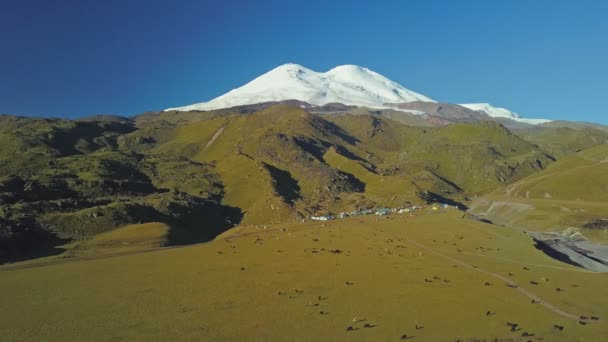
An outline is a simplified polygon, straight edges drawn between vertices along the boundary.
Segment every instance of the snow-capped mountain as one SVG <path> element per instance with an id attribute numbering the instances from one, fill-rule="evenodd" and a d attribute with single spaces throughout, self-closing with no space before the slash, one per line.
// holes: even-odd
<path id="1" fill-rule="evenodd" d="M 448 112 L 451 107 L 440 104 L 428 97 L 410 90 L 371 70 L 360 66 L 352 65 L 346 65 L 338 66 L 326 72 L 317 72 L 300 65 L 289 63 L 280 66 L 258 77 L 246 84 L 208 102 L 198 103 L 181 107 L 165 109 L 182 111 L 201 110 L 211 110 L 264 103 L 292 100 L 302 101 L 312 105 L 321 106 L 331 103 L 339 103 L 350 106 L 367 107 L 373 109 L 389 109 L 408 112 L 415 115 L 424 115 L 426 112 L 409 108 L 406 104 L 416 104 L 439 105 L 444 112 Z M 471 103 L 459 105 L 468 109 L 491 117 L 508 119 L 534 125 L 552 121 L 543 119 L 525 119 L 510 110 L 493 106 L 487 103 Z M 463 113 L 457 113 L 459 118 Z"/>
<path id="2" fill-rule="evenodd" d="M 273 101 L 298 100 L 320 106 L 329 103 L 338 103 L 363 107 L 376 108 L 389 108 L 386 103 L 400 103 L 416 101 L 436 102 L 430 98 L 407 89 L 383 76 L 366 68 L 354 65 L 346 65 L 338 66 L 326 72 L 317 72 L 297 64 L 284 64 L 262 75 L 241 87 L 233 90 L 208 102 L 199 103 L 182 107 L 166 109 L 183 111 L 198 110 L 211 110 Z"/>
<path id="3" fill-rule="evenodd" d="M 552 120 L 542 119 L 528 119 L 522 118 L 517 114 L 505 108 L 495 107 L 487 103 L 470 103 L 468 104 L 460 104 L 460 106 L 476 111 L 483 112 L 489 116 L 497 118 L 504 118 L 524 123 L 535 124 L 533 125 L 549 122 Z"/>

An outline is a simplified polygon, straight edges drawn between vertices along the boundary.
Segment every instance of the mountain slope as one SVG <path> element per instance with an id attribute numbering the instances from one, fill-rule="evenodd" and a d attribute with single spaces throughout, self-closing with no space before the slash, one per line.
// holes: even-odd
<path id="1" fill-rule="evenodd" d="M 550 153 L 554 157 L 559 158 L 599 145 L 608 143 L 608 132 L 597 128 L 587 127 L 578 128 L 562 127 L 555 127 L 541 125 L 528 129 L 516 130 L 515 133 L 524 139 L 539 146 L 544 150 Z"/>
<path id="2" fill-rule="evenodd" d="M 471 206 L 471 210 L 474 214 L 481 215 L 497 223 L 535 230 L 546 230 L 557 231 L 572 227 L 576 227 L 583 230 L 583 234 L 592 239 L 604 242 L 608 241 L 608 237 L 603 230 L 583 229 L 584 225 L 592 220 L 606 219 L 608 211 L 608 144 L 602 144 L 567 157 L 563 157 L 542 171 L 531 175 L 504 188 L 485 195 L 474 202 Z"/>
<path id="3" fill-rule="evenodd" d="M 25 242 L 47 233 L 49 245 L 56 246 L 57 239 L 85 239 L 129 224 L 159 222 L 169 225 L 169 244 L 180 244 L 207 240 L 235 224 L 262 224 L 294 221 L 312 215 L 387 206 L 395 207 L 439 201 L 466 206 L 471 198 L 518 180 L 545 167 L 551 160 L 543 151 L 515 135 L 498 123 L 487 122 L 455 124 L 440 128 L 408 126 L 372 113 L 317 115 L 295 106 L 275 105 L 256 112 L 243 114 L 229 111 L 148 113 L 118 126 L 102 122 L 77 123 L 67 120 L 48 120 L 5 117 L 6 130 L 0 127 L 0 139 L 21 139 L 19 144 L 6 144 L 0 150 L 0 161 L 11 160 L 0 165 L 0 243 Z M 26 232 L 23 227 L 36 227 L 37 231 Z M 5 255 L 4 259 L 15 260 L 16 255 Z"/>
<path id="4" fill-rule="evenodd" d="M 415 101 L 423 101 L 434 102 L 430 98 L 409 90 L 381 75 L 366 68 L 353 65 L 344 65 L 336 67 L 324 73 L 317 72 L 296 64 L 285 64 L 274 69 L 244 85 L 208 102 L 195 104 L 182 107 L 167 109 L 184 111 L 199 110 L 210 110 L 266 102 L 289 100 L 298 100 L 319 106 L 331 103 L 339 103 L 374 108 L 386 108 L 385 103 L 395 103 Z"/>

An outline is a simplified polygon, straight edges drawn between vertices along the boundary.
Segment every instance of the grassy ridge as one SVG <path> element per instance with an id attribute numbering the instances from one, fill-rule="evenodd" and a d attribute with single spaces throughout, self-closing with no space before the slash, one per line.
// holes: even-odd
<path id="1" fill-rule="evenodd" d="M 578 127 L 538 127 L 531 129 L 518 131 L 517 134 L 527 140 L 539 146 L 544 150 L 556 157 L 562 157 L 602 144 L 608 143 L 608 132 L 604 129 L 588 127 Z"/>

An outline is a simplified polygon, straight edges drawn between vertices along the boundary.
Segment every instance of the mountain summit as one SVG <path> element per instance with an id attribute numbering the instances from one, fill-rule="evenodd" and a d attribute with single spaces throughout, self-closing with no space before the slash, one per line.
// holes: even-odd
<path id="1" fill-rule="evenodd" d="M 262 75 L 248 83 L 208 102 L 199 103 L 182 107 L 166 109 L 183 111 L 198 110 L 209 110 L 274 101 L 298 100 L 317 105 L 324 105 L 330 103 L 338 103 L 363 107 L 378 108 L 387 108 L 386 103 L 400 103 L 417 101 L 430 102 L 436 102 L 425 96 L 407 89 L 395 82 L 369 69 L 354 65 L 346 65 L 338 66 L 326 72 L 317 72 L 300 65 L 291 63 L 282 65 Z"/>
<path id="2" fill-rule="evenodd" d="M 419 103 L 435 106 L 442 110 L 442 115 L 450 111 L 449 107 L 428 97 L 410 90 L 395 82 L 367 68 L 355 65 L 344 65 L 338 66 L 326 72 L 317 72 L 298 64 L 289 63 L 280 66 L 258 77 L 246 84 L 210 101 L 179 107 L 166 109 L 166 111 L 175 110 L 179 111 L 212 110 L 270 102 L 277 102 L 291 100 L 298 100 L 313 105 L 321 106 L 332 103 L 340 103 L 345 105 L 378 109 L 389 109 L 407 111 L 418 116 L 426 112 L 409 108 Z M 510 120 L 522 123 L 535 125 L 552 121 L 541 119 L 526 119 L 507 109 L 493 106 L 487 103 L 471 103 L 458 105 L 470 110 L 493 118 Z"/>

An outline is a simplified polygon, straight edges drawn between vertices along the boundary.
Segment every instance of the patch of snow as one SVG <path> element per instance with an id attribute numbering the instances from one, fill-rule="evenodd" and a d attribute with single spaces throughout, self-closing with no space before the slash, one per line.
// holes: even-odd
<path id="1" fill-rule="evenodd" d="M 550 122 L 553 120 L 541 119 L 531 119 L 521 118 L 518 114 L 511 111 L 505 108 L 495 107 L 487 103 L 469 103 L 467 104 L 460 104 L 460 106 L 473 110 L 482 112 L 486 114 L 491 117 L 500 118 L 504 118 L 520 122 L 535 125 Z"/>
<path id="2" fill-rule="evenodd" d="M 532 119 L 518 118 L 516 121 L 533 125 L 537 125 L 545 123 L 551 122 L 554 120 L 544 119 Z"/>
<path id="3" fill-rule="evenodd" d="M 415 115 L 425 115 L 426 113 L 426 112 L 419 110 L 410 109 L 406 109 L 395 107 L 390 107 L 390 109 L 397 111 L 409 113 Z"/>
<path id="4" fill-rule="evenodd" d="M 344 65 L 336 67 L 324 73 L 314 71 L 300 65 L 290 63 L 278 67 L 260 76 L 248 83 L 210 101 L 181 107 L 166 109 L 183 111 L 198 110 L 210 110 L 273 101 L 298 100 L 319 106 L 329 103 L 338 103 L 376 109 L 399 109 L 385 105 L 389 103 L 400 103 L 416 101 L 436 102 L 430 98 L 407 89 L 383 76 L 366 68 L 354 65 Z"/>

